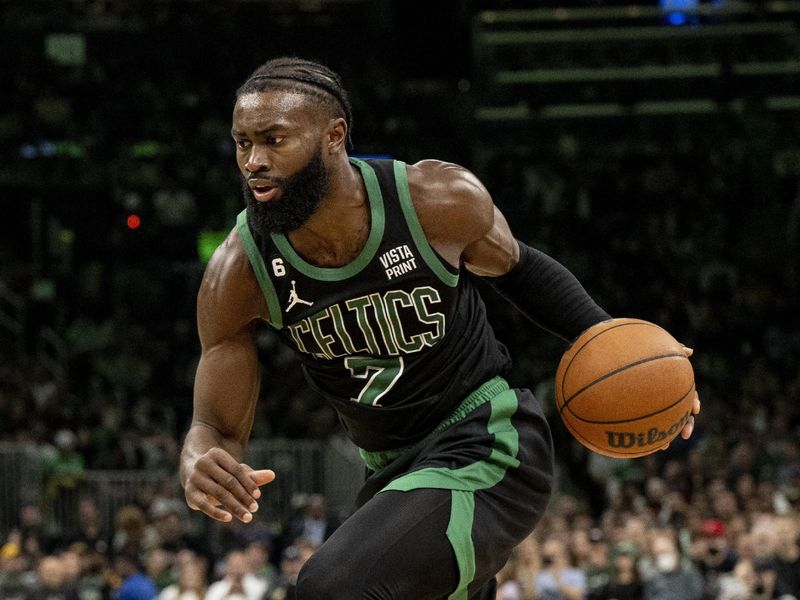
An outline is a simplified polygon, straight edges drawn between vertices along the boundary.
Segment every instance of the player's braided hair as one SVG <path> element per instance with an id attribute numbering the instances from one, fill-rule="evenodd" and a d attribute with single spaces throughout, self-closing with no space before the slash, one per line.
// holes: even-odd
<path id="1" fill-rule="evenodd" d="M 347 124 L 347 145 L 352 148 L 352 109 L 339 75 L 324 65 L 308 60 L 291 57 L 282 57 L 273 59 L 259 66 L 236 91 L 236 98 L 245 93 L 271 91 L 280 89 L 310 95 L 322 102 L 333 118 L 344 118 Z"/>

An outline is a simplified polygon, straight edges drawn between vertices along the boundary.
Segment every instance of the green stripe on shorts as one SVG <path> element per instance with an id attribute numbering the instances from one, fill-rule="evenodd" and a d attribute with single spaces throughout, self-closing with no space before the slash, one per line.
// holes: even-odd
<path id="1" fill-rule="evenodd" d="M 451 491 L 451 515 L 446 534 L 454 550 L 459 571 L 459 582 L 455 591 L 449 596 L 447 600 L 467 600 L 467 589 L 474 577 L 476 569 L 474 547 L 471 533 L 474 516 L 475 501 L 473 492 L 459 491 Z"/>
<path id="2" fill-rule="evenodd" d="M 444 467 L 429 467 L 403 475 L 389 483 L 382 491 L 407 491 L 420 488 L 445 489 L 471 492 L 492 487 L 501 481 L 507 468 L 520 466 L 517 457 L 519 439 L 518 432 L 510 421 L 517 408 L 517 398 L 514 390 L 506 390 L 490 401 L 491 413 L 487 431 L 496 437 L 489 457 L 485 459 L 457 469 L 451 469 Z"/>
<path id="3" fill-rule="evenodd" d="M 489 457 L 461 468 L 431 467 L 412 472 L 397 478 L 380 491 L 399 491 L 404 492 L 416 489 L 427 488 L 452 490 L 451 513 L 446 535 L 453 548 L 459 570 L 459 582 L 455 591 L 449 596 L 447 600 L 466 600 L 468 587 L 475 575 L 475 554 L 472 539 L 472 530 L 474 511 L 474 493 L 479 490 L 491 488 L 501 481 L 509 467 L 518 467 L 520 463 L 517 457 L 520 436 L 510 420 L 519 406 L 515 391 L 507 389 L 490 400 L 491 414 L 486 431 L 496 436 Z"/>

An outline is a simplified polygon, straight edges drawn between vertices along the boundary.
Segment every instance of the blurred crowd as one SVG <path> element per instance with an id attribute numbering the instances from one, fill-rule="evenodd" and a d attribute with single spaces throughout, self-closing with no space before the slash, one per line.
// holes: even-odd
<path id="1" fill-rule="evenodd" d="M 609 469 L 604 494 L 605 510 L 595 514 L 586 499 L 558 491 L 536 531 L 519 545 L 498 577 L 498 600 L 791 600 L 800 599 L 800 495 L 766 480 L 757 481 L 748 470 L 719 469 L 696 448 L 684 459 L 661 460 L 652 456 Z M 292 515 L 276 523 L 217 524 L 200 535 L 187 515 L 188 509 L 178 496 L 167 493 L 151 498 L 147 506 L 142 503 L 120 507 L 109 526 L 94 498 L 84 496 L 78 503 L 74 527 L 53 534 L 38 504 L 22 505 L 17 525 L 0 542 L 0 596 L 5 600 L 208 599 L 282 600 L 291 596 L 301 566 L 334 531 L 341 521 L 327 509 L 323 495 L 299 497 Z M 746 467 L 749 461 L 745 450 L 736 449 L 736 466 Z M 799 459 L 788 467 L 800 473 Z"/>
<path id="2" fill-rule="evenodd" d="M 490 320 L 515 359 L 510 383 L 533 389 L 551 417 L 558 455 L 558 491 L 537 533 L 521 544 L 499 578 L 499 599 L 741 600 L 800 597 L 800 371 L 800 124 L 795 111 L 770 111 L 745 96 L 739 111 L 603 121 L 543 121 L 509 132 L 471 119 L 469 50 L 458 32 L 468 30 L 465 10 L 453 17 L 449 30 L 421 28 L 422 39 L 453 39 L 453 47 L 428 61 L 419 46 L 405 44 L 405 31 L 420 24 L 399 3 L 375 2 L 382 10 L 341 3 L 342 18 L 277 10 L 274 47 L 328 60 L 344 77 L 354 105 L 356 154 L 388 154 L 409 162 L 432 157 L 463 163 L 480 175 L 517 236 L 566 264 L 610 314 L 654 320 L 695 350 L 693 362 L 703 407 L 693 439 L 641 460 L 619 462 L 591 453 L 570 438 L 552 408 L 552 376 L 564 343 L 530 325 L 487 289 Z M 93 498 L 81 498 L 75 508 L 75 530 L 51 528 L 49 510 L 66 489 L 69 496 L 88 469 L 176 471 L 180 442 L 188 423 L 198 344 L 194 328 L 194 298 L 204 266 L 198 254 L 198 235 L 227 230 L 241 206 L 227 124 L 233 89 L 264 58 L 255 22 L 245 7 L 222 16 L 209 2 L 181 12 L 162 2 L 147 16 L 130 5 L 130 15 L 86 33 L 85 61 L 67 65 L 43 54 L 47 33 L 67 16 L 43 12 L 23 30 L 12 26 L 27 9 L 25 1 L 2 6 L 0 125 L 0 182 L 5 212 L 0 231 L 0 442 L 33 444 L 40 450 L 42 483 L 36 502 L 22 505 L 14 526 L 0 531 L 0 599 L 207 598 L 237 597 L 276 600 L 287 597 L 300 566 L 337 524 L 319 497 L 307 498 L 274 523 L 197 529 L 173 488 L 107 514 Z M 334 413 L 304 385 L 292 355 L 264 328 L 258 340 L 266 382 L 281 381 L 263 392 L 254 422 L 254 436 L 323 439 L 340 434 Z M 239 49 L 240 60 L 205 50 L 211 35 Z M 335 21 L 341 47 L 323 44 Z M 127 215 L 141 217 L 139 229 L 126 228 Z M 576 44 L 569 51 L 578 59 L 589 53 Z M 738 58 L 750 52 L 743 46 L 729 49 Z M 93 3 L 98 15 L 114 3 Z M 111 41 L 126 51 L 105 52 Z M 355 33 L 369 21 L 369 36 Z"/>
<path id="3" fill-rule="evenodd" d="M 149 507 L 133 504 L 120 507 L 109 527 L 94 498 L 84 497 L 79 502 L 73 528 L 53 535 L 39 506 L 31 503 L 20 508 L 18 527 L 12 529 L 0 544 L 0 597 L 4 600 L 189 600 L 218 600 L 239 598 L 245 600 L 282 600 L 290 598 L 300 569 L 311 554 L 338 527 L 338 520 L 328 513 L 324 496 L 310 495 L 298 499 L 296 511 L 281 523 L 254 523 L 249 526 L 219 524 L 210 534 L 200 535 L 192 529 L 185 504 L 176 497 L 165 496 L 153 498 Z"/>
<path id="4" fill-rule="evenodd" d="M 698 521 L 693 531 L 666 527 L 645 516 L 628 516 L 625 520 L 609 517 L 609 522 L 601 528 L 587 528 L 590 522 L 579 523 L 558 522 L 556 530 L 544 528 L 523 542 L 498 576 L 499 589 L 498 600 L 567 599 L 606 600 L 758 600 L 775 598 L 795 600 L 800 593 L 800 544 L 797 516 L 778 516 L 768 514 L 759 514 L 739 532 L 729 531 L 721 520 L 713 519 Z"/>

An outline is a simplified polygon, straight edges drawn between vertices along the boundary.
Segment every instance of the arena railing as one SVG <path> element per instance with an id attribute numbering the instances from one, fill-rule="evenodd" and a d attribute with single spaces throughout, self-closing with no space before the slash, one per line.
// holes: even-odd
<path id="1" fill-rule="evenodd" d="M 88 497 L 97 503 L 109 532 L 114 530 L 114 516 L 121 507 L 132 504 L 147 508 L 156 496 L 182 498 L 176 470 L 86 470 L 73 487 L 59 489 L 50 497 L 45 496 L 43 488 L 43 462 L 47 452 L 46 447 L 0 441 L 0 533 L 3 537 L 18 524 L 20 508 L 30 502 L 41 507 L 45 520 L 45 529 L 56 536 L 75 529 L 79 499 Z M 246 460 L 256 468 L 272 468 L 279 475 L 265 492 L 258 518 L 265 522 L 285 519 L 309 493 L 325 494 L 330 510 L 341 515 L 350 511 L 364 474 L 364 468 L 354 448 L 346 441 L 289 440 L 275 439 L 271 440 L 253 440 L 248 447 Z M 192 517 L 192 522 L 201 528 L 208 525 L 200 515 Z"/>

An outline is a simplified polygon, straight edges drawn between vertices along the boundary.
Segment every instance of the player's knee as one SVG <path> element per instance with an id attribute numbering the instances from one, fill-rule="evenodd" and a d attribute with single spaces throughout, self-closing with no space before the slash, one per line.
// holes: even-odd
<path id="1" fill-rule="evenodd" d="M 319 551 L 305 563 L 299 575 L 296 590 L 296 600 L 393 600 L 398 597 L 392 585 L 379 583 L 372 578 L 366 579 L 367 575 L 364 571 L 356 567 L 345 568 L 343 562 L 319 556 Z"/>

